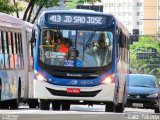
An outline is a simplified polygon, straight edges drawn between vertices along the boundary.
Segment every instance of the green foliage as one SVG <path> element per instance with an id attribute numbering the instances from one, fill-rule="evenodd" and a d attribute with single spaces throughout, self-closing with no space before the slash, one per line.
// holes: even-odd
<path id="1" fill-rule="evenodd" d="M 11 0 L 0 0 L 0 12 L 1 12 L 5 13 L 10 14 L 14 12 L 15 12 L 15 6 L 13 4 L 9 4 L 11 3 Z"/>
<path id="2" fill-rule="evenodd" d="M 73 1 L 66 2 L 66 8 L 69 9 L 75 9 L 76 8 L 76 4 L 77 5 L 79 0 L 71 0 Z"/>
<path id="3" fill-rule="evenodd" d="M 35 22 L 38 15 L 43 8 L 44 6 L 46 8 L 51 7 L 58 6 L 59 0 L 20 0 L 23 1 L 28 2 L 28 5 L 24 13 L 23 20 L 33 23 Z M 33 9 L 36 4 L 38 7 L 37 11 L 36 12 L 35 16 L 32 16 L 33 10 Z M 32 17 L 32 21 L 31 19 Z"/>
<path id="4" fill-rule="evenodd" d="M 159 68 L 160 66 L 156 66 L 159 65 L 160 65 L 160 42 L 157 38 L 149 36 L 143 36 L 145 37 L 140 37 L 138 42 L 134 42 L 131 46 L 130 44 L 130 68 L 135 71 L 133 72 L 140 73 L 146 73 L 146 74 L 150 73 L 153 69 L 157 68 L 157 74 L 159 74 L 160 76 L 160 72 Z M 155 57 L 150 57 L 150 59 L 137 59 L 136 53 L 147 52 L 152 52 L 152 49 L 156 50 L 157 52 Z"/>
<path id="5" fill-rule="evenodd" d="M 21 3 L 17 1 L 14 6 L 15 8 L 17 5 L 17 10 L 20 11 L 24 10 L 25 9 L 21 4 Z M 15 10 L 16 12 L 16 7 Z"/>
<path id="6" fill-rule="evenodd" d="M 35 0 L 35 3 L 40 6 L 47 7 L 45 8 L 57 6 L 59 1 L 60 0 Z"/>
<path id="7" fill-rule="evenodd" d="M 79 0 L 78 4 L 79 3 L 87 3 L 94 4 L 96 2 L 101 2 L 101 0 Z"/>

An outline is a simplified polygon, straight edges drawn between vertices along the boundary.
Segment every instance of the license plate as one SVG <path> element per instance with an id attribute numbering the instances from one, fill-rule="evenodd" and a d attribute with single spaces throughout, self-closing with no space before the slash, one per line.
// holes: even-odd
<path id="1" fill-rule="evenodd" d="M 71 93 L 78 94 L 80 93 L 80 88 L 67 88 L 67 93 Z"/>
<path id="2" fill-rule="evenodd" d="M 132 106 L 135 107 L 141 107 L 142 108 L 143 107 L 143 103 L 133 103 Z"/>

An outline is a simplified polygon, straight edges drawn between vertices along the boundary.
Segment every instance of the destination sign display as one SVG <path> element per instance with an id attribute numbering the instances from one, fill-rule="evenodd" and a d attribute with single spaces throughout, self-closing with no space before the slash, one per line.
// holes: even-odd
<path id="1" fill-rule="evenodd" d="M 101 26 L 105 27 L 107 21 L 105 16 L 94 15 L 90 15 L 84 14 L 86 15 L 76 14 L 67 14 L 53 13 L 55 14 L 51 13 L 47 13 L 49 14 L 46 14 L 45 18 L 47 23 L 53 24 L 66 25 L 88 25 Z"/>

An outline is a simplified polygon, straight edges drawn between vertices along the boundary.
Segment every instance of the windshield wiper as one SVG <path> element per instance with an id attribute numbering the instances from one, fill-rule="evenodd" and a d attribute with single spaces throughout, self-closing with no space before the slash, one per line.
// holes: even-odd
<path id="1" fill-rule="evenodd" d="M 86 50 L 93 38 L 96 32 L 96 29 L 94 27 L 93 31 L 90 36 L 84 47 L 84 50 Z"/>

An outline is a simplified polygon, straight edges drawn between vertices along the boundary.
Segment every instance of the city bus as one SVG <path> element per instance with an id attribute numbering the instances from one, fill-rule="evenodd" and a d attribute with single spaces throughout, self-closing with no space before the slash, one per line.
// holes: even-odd
<path id="1" fill-rule="evenodd" d="M 40 101 L 39 106 L 41 110 L 48 110 L 51 103 L 53 110 L 70 110 L 70 105 L 74 104 L 91 105 L 98 104 L 105 105 L 105 111 L 119 112 L 123 112 L 125 103 L 127 99 L 127 95 L 129 67 L 129 49 L 128 44 L 129 38 L 129 34 L 127 30 L 113 15 L 107 14 L 100 12 L 96 12 L 89 10 L 63 10 L 55 11 L 49 10 L 51 11 L 44 11 L 40 16 L 37 23 L 35 32 L 37 33 L 36 40 L 36 47 L 34 63 L 34 97 Z"/>
<path id="2" fill-rule="evenodd" d="M 26 102 L 35 101 L 32 96 L 33 96 L 33 87 L 29 85 L 31 84 L 32 86 L 33 82 L 33 78 L 29 77 L 29 74 L 32 74 L 33 77 L 33 55 L 31 51 L 33 51 L 33 46 L 31 49 L 31 45 L 30 41 L 32 33 L 33 26 L 34 25 L 29 23 L 25 22 L 20 19 L 8 15 L 3 13 L 0 13 L 0 63 L 0 108 L 3 109 L 17 109 L 19 105 L 20 102 Z M 34 107 L 36 105 L 31 105 L 34 103 L 32 103 L 28 105 L 32 106 L 30 107 Z M 31 97 L 31 99 L 28 98 Z"/>

